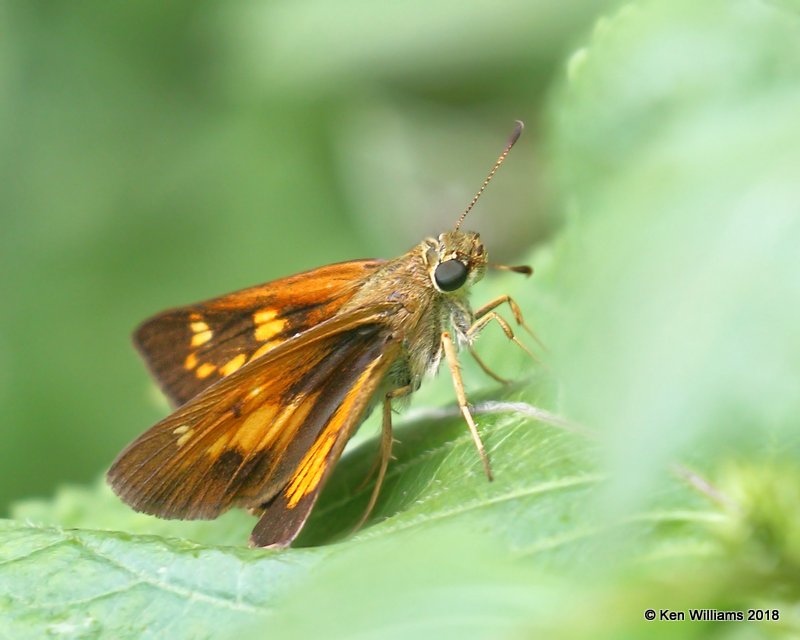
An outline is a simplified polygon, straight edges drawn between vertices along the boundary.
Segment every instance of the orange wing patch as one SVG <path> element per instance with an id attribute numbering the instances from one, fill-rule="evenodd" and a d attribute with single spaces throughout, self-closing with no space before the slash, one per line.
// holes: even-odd
<path id="1" fill-rule="evenodd" d="M 189 371 L 197 367 L 198 363 L 197 357 L 196 353 L 192 352 L 185 358 L 184 365 L 184 369 L 189 370 Z"/>
<path id="2" fill-rule="evenodd" d="M 176 445 L 180 447 L 190 440 L 194 432 L 188 425 L 181 425 L 173 430 L 173 434 L 177 435 Z"/>
<path id="3" fill-rule="evenodd" d="M 232 374 L 242 366 L 244 365 L 247 360 L 247 355 L 243 353 L 231 358 L 231 359 L 219 368 L 219 372 L 222 376 L 226 376 Z"/>
<path id="4" fill-rule="evenodd" d="M 197 369 L 195 373 L 196 377 L 201 380 L 207 378 L 217 370 L 217 367 L 213 364 L 207 362 L 200 365 Z"/>
<path id="5" fill-rule="evenodd" d="M 259 342 L 267 342 L 282 332 L 286 327 L 288 323 L 287 319 L 277 318 L 278 312 L 274 309 L 265 309 L 255 312 L 253 316 L 255 339 Z"/>
<path id="6" fill-rule="evenodd" d="M 192 347 L 197 347 L 205 344 L 211 340 L 213 336 L 213 332 L 207 323 L 202 321 L 194 321 L 190 323 L 190 329 L 192 333 L 191 341 L 190 343 Z"/>

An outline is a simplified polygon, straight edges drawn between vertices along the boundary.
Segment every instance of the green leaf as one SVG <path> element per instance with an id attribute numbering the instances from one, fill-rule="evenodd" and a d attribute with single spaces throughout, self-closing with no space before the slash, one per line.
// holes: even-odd
<path id="1" fill-rule="evenodd" d="M 274 554 L 270 557 L 244 549 L 228 548 L 209 549 L 187 542 L 107 532 L 73 531 L 2 521 L 0 525 L 1 551 L 0 611 L 4 620 L 3 632 L 14 638 L 54 636 L 68 638 L 103 637 L 127 638 L 165 636 L 193 638 L 207 637 L 212 629 L 223 631 L 231 625 L 264 614 L 272 605 L 270 597 L 279 587 L 287 589 L 303 565 L 305 553 L 298 551 L 289 556 Z"/>
<path id="2" fill-rule="evenodd" d="M 478 417 L 497 479 L 489 484 L 462 419 L 450 408 L 399 426 L 396 456 L 370 525 L 339 544 L 274 552 L 197 544 L 184 540 L 7 522 L 0 528 L 0 598 L 11 629 L 22 636 L 56 633 L 66 638 L 110 634 L 117 638 L 157 636 L 184 637 L 217 637 L 242 624 L 269 630 L 270 621 L 260 617 L 280 604 L 302 598 L 304 581 L 332 557 L 373 556 L 380 549 L 417 548 L 422 558 L 446 544 L 451 563 L 470 563 L 471 539 L 495 549 L 499 555 L 543 567 L 566 567 L 597 550 L 597 525 L 586 518 L 600 475 L 593 466 L 589 439 L 564 427 L 534 421 L 525 414 L 533 410 L 529 403 L 551 395 L 547 379 L 537 378 L 519 388 L 485 394 L 496 402 Z M 703 498 L 675 485 L 661 496 L 661 508 L 616 526 L 615 536 L 621 531 L 636 544 L 628 551 L 638 556 L 662 552 L 685 557 L 709 552 L 702 523 L 716 517 Z M 342 460 L 300 542 L 313 545 L 347 533 L 361 513 L 370 488 L 355 490 L 376 453 L 370 440 Z M 92 519 L 92 501 L 70 511 L 64 503 L 80 503 L 79 494 L 63 493 L 50 514 L 85 527 Z M 167 530 L 195 535 L 197 524 L 151 521 Z M 204 523 L 206 536 L 216 524 L 223 529 L 221 536 L 230 542 L 230 531 L 220 523 Z M 19 507 L 16 516 L 35 517 L 35 504 Z M 251 523 L 240 523 L 238 543 L 244 542 Z M 669 546 L 658 547 L 661 531 L 669 531 Z M 102 517 L 106 527 L 111 524 L 112 510 Z M 47 509 L 39 505 L 39 517 L 47 516 Z M 107 508 L 102 499 L 95 501 L 99 509 Z"/>
<path id="3" fill-rule="evenodd" d="M 559 295 L 570 304 L 544 328 L 564 383 L 564 412 L 603 431 L 608 443 L 606 464 L 618 471 L 611 500 L 622 510 L 644 503 L 663 466 L 678 457 L 689 457 L 707 470 L 729 455 L 797 448 L 796 430 L 800 413 L 800 295 L 798 189 L 800 182 L 800 81 L 800 21 L 778 4 L 718 1 L 700 2 L 633 3 L 598 25 L 588 46 L 577 53 L 553 113 L 557 169 L 576 214 L 557 259 Z"/>

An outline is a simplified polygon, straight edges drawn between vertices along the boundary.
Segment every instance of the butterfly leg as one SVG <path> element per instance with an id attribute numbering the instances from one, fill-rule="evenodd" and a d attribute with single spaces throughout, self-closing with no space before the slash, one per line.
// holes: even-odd
<path id="1" fill-rule="evenodd" d="M 520 308 L 514 299 L 507 295 L 503 295 L 480 307 L 475 313 L 477 320 L 468 331 L 468 336 L 473 339 L 490 320 L 496 320 L 508 338 L 513 341 L 537 362 L 539 361 L 528 348 L 516 338 L 508 323 L 493 310 L 507 302 L 512 312 L 515 321 L 527 331 L 544 350 L 545 348 L 541 341 L 525 322 Z M 509 384 L 510 381 L 498 375 L 489 368 L 478 355 L 470 343 L 469 349 L 470 353 L 485 373 L 502 384 Z"/>
<path id="2" fill-rule="evenodd" d="M 378 474 L 367 507 L 355 527 L 353 531 L 357 531 L 367 520 L 377 501 L 391 456 L 393 442 L 392 419 L 392 408 L 391 403 L 392 399 L 404 396 L 412 393 L 413 389 L 410 384 L 387 393 L 383 402 L 383 410 L 382 429 L 380 447 L 380 455 L 377 461 L 377 470 Z M 375 471 L 374 465 L 367 477 L 371 476 Z"/>
<path id="3" fill-rule="evenodd" d="M 441 333 L 441 341 L 446 359 L 449 367 L 460 410 L 468 426 L 476 447 L 478 450 L 487 478 L 491 481 L 493 477 L 488 457 L 468 405 L 456 352 L 451 336 L 448 332 Z"/>
<path id="4" fill-rule="evenodd" d="M 467 331 L 467 336 L 470 342 L 488 323 L 494 320 L 498 323 L 508 339 L 512 341 L 530 356 L 533 360 L 538 361 L 536 357 L 514 334 L 513 330 L 506 320 L 494 311 L 490 311 L 479 317 Z"/>
<path id="5" fill-rule="evenodd" d="M 533 331 L 525 322 L 520 307 L 513 298 L 507 295 L 502 295 L 482 306 L 475 311 L 475 317 L 480 319 L 503 304 L 508 304 L 516 322 L 526 330 L 537 342 L 540 346 L 544 347 L 537 335 Z"/>
<path id="6" fill-rule="evenodd" d="M 379 469 L 382 459 L 381 455 L 377 455 L 374 459 L 369 469 L 362 480 L 354 489 L 355 493 L 359 493 L 366 488 L 372 478 Z M 378 454 L 382 454 L 382 449 L 380 449 Z"/>
<path id="7" fill-rule="evenodd" d="M 500 376 L 490 369 L 486 363 L 483 360 L 477 353 L 471 343 L 468 348 L 470 353 L 475 360 L 484 372 L 489 376 L 502 384 L 510 384 L 511 381 L 507 379 Z"/>
<path id="8" fill-rule="evenodd" d="M 503 295 L 493 300 L 479 308 L 475 314 L 478 319 L 505 303 L 509 305 L 512 313 L 517 324 L 523 327 L 542 349 L 546 351 L 546 347 L 539 337 L 527 324 L 524 319 L 523 315 L 519 306 L 514 299 L 507 295 Z"/>
<path id="9" fill-rule="evenodd" d="M 355 489 L 357 493 L 365 488 L 369 481 L 380 468 L 385 458 L 386 457 L 388 465 L 388 458 L 384 455 L 385 451 L 385 442 L 387 429 L 391 434 L 391 414 L 387 418 L 386 409 L 386 402 L 392 399 L 402 397 L 410 394 L 414 390 L 408 385 L 389 392 L 384 399 L 382 430 L 382 434 L 379 452 L 379 456 L 375 458 L 364 478 Z M 388 456 L 392 455 L 390 450 Z"/>

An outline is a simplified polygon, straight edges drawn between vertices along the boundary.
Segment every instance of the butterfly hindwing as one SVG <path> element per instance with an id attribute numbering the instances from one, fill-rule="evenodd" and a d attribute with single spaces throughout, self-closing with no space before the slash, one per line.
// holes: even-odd
<path id="1" fill-rule="evenodd" d="M 251 544 L 260 547 L 284 547 L 292 542 L 305 524 L 326 480 L 340 456 L 348 440 L 369 409 L 375 390 L 399 351 L 399 342 L 384 339 L 376 351 L 362 353 L 357 368 L 360 372 L 352 385 L 343 396 L 310 447 L 303 446 L 297 447 L 297 452 L 302 454 L 287 482 L 279 492 L 262 505 L 260 518 L 250 537 Z"/>
<path id="2" fill-rule="evenodd" d="M 175 405 L 181 405 L 222 378 L 233 373 L 249 362 L 267 353 L 288 339 L 332 317 L 352 296 L 364 281 L 382 262 L 378 260 L 357 260 L 327 266 L 246 289 L 201 303 L 166 311 L 144 322 L 135 332 L 134 341 L 165 393 Z"/>
<path id="3" fill-rule="evenodd" d="M 276 348 L 214 384 L 139 437 L 121 453 L 109 471 L 109 481 L 116 492 L 135 509 L 161 517 L 185 519 L 214 518 L 233 505 L 271 511 L 270 504 L 283 504 L 284 517 L 260 522 L 253 538 L 260 545 L 287 545 L 299 531 L 331 467 L 367 411 L 388 370 L 400 351 L 400 343 L 392 336 L 383 320 L 385 308 L 350 312 L 331 319 Z"/>
<path id="4" fill-rule="evenodd" d="M 303 424 L 291 435 L 285 434 L 282 439 L 280 460 L 275 473 L 270 476 L 272 486 L 267 494 L 260 492 L 260 507 L 286 503 L 281 513 L 267 509 L 251 539 L 258 546 L 286 546 L 299 533 L 328 475 L 340 456 L 346 443 L 366 416 L 382 380 L 399 353 L 401 344 L 380 325 L 368 325 L 356 332 L 350 332 L 344 345 L 340 339 L 329 355 L 323 357 L 297 386 L 297 391 L 307 386 L 315 399 L 308 411 L 303 411 Z"/>

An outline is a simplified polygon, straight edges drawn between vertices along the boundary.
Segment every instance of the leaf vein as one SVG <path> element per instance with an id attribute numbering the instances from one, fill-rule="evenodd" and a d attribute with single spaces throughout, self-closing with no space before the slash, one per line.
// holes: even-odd
<path id="1" fill-rule="evenodd" d="M 471 501 L 449 509 L 426 515 L 392 527 L 382 527 L 364 532 L 360 537 L 377 537 L 416 527 L 420 525 L 457 516 L 467 512 L 485 508 L 512 500 L 564 489 L 568 489 L 597 482 L 602 478 L 602 474 L 586 474 L 588 475 L 568 477 L 548 482 L 541 483 L 535 486 L 516 490 L 490 497 Z M 425 497 L 427 499 L 433 499 L 442 492 Z"/>
<path id="2" fill-rule="evenodd" d="M 77 543 L 99 558 L 137 578 L 141 581 L 160 590 L 191 600 L 207 603 L 222 608 L 256 614 L 260 614 L 269 610 L 265 607 L 241 601 L 235 601 L 194 589 L 190 589 L 157 579 L 151 575 L 134 569 L 110 555 L 104 553 L 86 541 L 79 538 L 73 538 Z"/>

